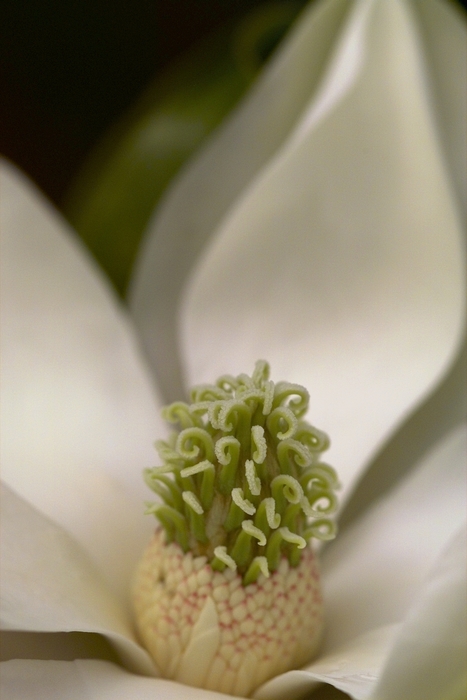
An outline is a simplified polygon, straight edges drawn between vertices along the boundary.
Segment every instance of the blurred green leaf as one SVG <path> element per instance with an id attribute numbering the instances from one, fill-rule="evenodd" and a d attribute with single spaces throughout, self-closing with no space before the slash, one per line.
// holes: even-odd
<path id="1" fill-rule="evenodd" d="M 140 239 L 155 207 L 167 185 L 186 160 L 232 108 L 257 74 L 264 62 L 290 26 L 305 2 L 284 0 L 262 5 L 235 24 L 223 28 L 183 56 L 152 83 L 131 111 L 111 129 L 88 159 L 65 200 L 65 213 L 86 244 L 109 276 L 120 294 L 124 295 Z"/>

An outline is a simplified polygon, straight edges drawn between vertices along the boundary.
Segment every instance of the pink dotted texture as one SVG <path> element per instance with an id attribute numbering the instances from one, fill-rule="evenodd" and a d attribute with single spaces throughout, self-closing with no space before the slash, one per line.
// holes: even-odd
<path id="1" fill-rule="evenodd" d="M 261 574 L 257 582 L 244 587 L 240 575 L 228 569 L 221 573 L 212 570 L 204 556 L 194 557 L 190 552 L 185 555 L 177 544 L 166 544 L 164 532 L 156 531 L 154 538 L 144 553 L 135 575 L 133 599 L 139 636 L 158 666 L 162 676 L 190 685 L 246 697 L 268 679 L 290 669 L 299 667 L 311 659 L 319 646 L 323 625 L 323 608 L 318 565 L 311 547 L 304 550 L 299 566 L 291 567 L 285 557 L 268 579 Z"/>

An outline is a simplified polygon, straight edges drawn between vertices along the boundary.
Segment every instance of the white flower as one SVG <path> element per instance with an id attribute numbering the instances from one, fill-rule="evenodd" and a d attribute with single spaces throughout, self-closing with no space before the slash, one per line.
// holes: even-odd
<path id="1" fill-rule="evenodd" d="M 461 342 L 464 308 L 461 223 L 465 213 L 463 82 L 465 29 L 454 9 L 438 0 L 330 0 L 311 6 L 251 94 L 177 182 L 153 222 L 136 272 L 131 301 L 132 315 L 152 366 L 151 379 L 140 357 L 130 320 L 63 222 L 8 164 L 2 170 L 2 456 L 2 628 L 19 632 L 97 632 L 111 640 L 124 665 L 87 658 L 61 637 L 23 634 L 23 658 L 2 663 L 2 698 L 217 698 L 226 697 L 155 678 L 156 669 L 133 637 L 127 594 L 131 573 L 153 526 L 140 512 L 146 494 L 140 471 L 155 462 L 151 442 L 165 432 L 157 412 L 161 401 L 180 397 L 183 378 L 191 383 L 249 369 L 258 357 L 268 357 L 276 375 L 307 385 L 311 392 L 310 419 L 331 434 L 330 460 L 343 480 L 344 518 L 340 537 L 323 552 L 323 585 L 327 601 L 327 638 L 320 657 L 306 668 L 276 678 L 255 693 L 257 698 L 294 698 L 324 681 L 358 699 L 389 700 L 457 700 L 465 695 L 465 496 L 464 451 L 457 404 L 462 389 L 454 364 Z M 38 660 L 67 658 L 74 650 L 80 661 Z"/>

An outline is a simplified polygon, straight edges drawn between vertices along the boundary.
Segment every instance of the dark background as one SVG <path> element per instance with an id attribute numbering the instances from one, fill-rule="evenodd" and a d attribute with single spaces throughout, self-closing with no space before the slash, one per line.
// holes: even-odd
<path id="1" fill-rule="evenodd" d="M 0 151 L 26 170 L 56 202 L 60 201 L 84 156 L 104 131 L 138 96 L 150 80 L 168 63 L 211 31 L 260 4 L 261 0 L 8 0 L 2 3 L 0 27 Z"/>
<path id="2" fill-rule="evenodd" d="M 0 26 L 0 151 L 19 165 L 59 204 L 85 156 L 110 124 L 130 106 L 150 80 L 172 60 L 217 27 L 261 4 L 265 0 L 2 0 Z"/>

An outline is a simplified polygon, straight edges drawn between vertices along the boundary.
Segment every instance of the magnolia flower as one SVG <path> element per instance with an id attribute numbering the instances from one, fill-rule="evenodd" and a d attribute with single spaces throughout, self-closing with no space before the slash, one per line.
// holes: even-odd
<path id="1" fill-rule="evenodd" d="M 166 682 L 134 636 L 128 599 L 131 575 L 154 525 L 141 514 L 146 493 L 140 471 L 154 464 L 153 439 L 164 436 L 160 404 L 182 396 L 183 386 L 250 369 L 258 357 L 268 357 L 276 375 L 307 386 L 311 394 L 310 419 L 331 435 L 330 461 L 338 470 L 342 484 L 341 535 L 322 552 L 322 576 L 327 612 L 325 645 L 313 663 L 270 680 L 253 694 L 259 700 L 300 697 L 324 682 L 360 700 L 455 699 L 465 696 L 465 502 L 464 445 L 458 407 L 461 388 L 455 362 L 461 343 L 464 307 L 461 226 L 464 210 L 464 120 L 458 91 L 464 66 L 465 31 L 454 9 L 438 0 L 358 0 L 354 3 L 330 0 L 310 7 L 249 96 L 176 182 L 150 227 L 134 277 L 129 316 L 67 226 L 20 173 L 6 163 L 2 169 L 2 434 L 2 558 L 1 619 L 6 641 L 21 648 L 2 664 L 3 698 L 220 698 L 229 696 Z M 109 640 L 119 658 L 107 659 L 95 633 Z M 143 346 L 150 369 L 140 355 Z"/>

